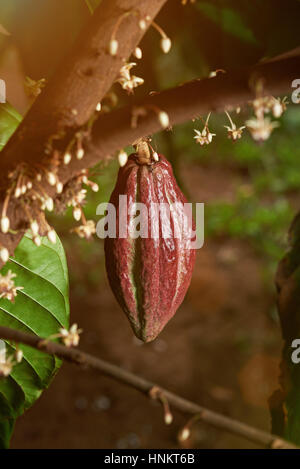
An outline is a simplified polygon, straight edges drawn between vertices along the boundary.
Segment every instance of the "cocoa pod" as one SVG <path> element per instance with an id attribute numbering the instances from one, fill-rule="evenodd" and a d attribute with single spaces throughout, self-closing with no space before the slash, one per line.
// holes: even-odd
<path id="1" fill-rule="evenodd" d="M 191 231 L 196 229 L 192 217 L 184 217 L 184 205 L 187 201 L 178 186 L 173 173 L 171 165 L 162 155 L 158 155 L 158 162 L 150 164 L 142 164 L 137 154 L 132 154 L 124 167 L 119 169 L 118 178 L 110 200 L 116 209 L 116 222 L 117 232 L 115 238 L 105 237 L 105 254 L 107 275 L 114 295 L 128 318 L 136 336 L 145 342 L 154 340 L 174 314 L 182 302 L 190 283 L 195 259 L 195 249 L 191 247 L 193 239 Z M 142 236 L 132 236 L 132 228 L 137 225 L 135 203 L 142 203 L 147 210 L 140 210 L 139 218 Z M 126 204 L 119 206 L 119 198 L 122 194 L 127 196 Z M 172 209 L 168 218 L 168 207 Z"/>

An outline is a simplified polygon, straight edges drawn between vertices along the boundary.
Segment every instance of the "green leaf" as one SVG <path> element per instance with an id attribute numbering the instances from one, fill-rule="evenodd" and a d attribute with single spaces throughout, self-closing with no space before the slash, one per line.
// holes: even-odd
<path id="1" fill-rule="evenodd" d="M 3 276 L 10 270 L 16 274 L 15 285 L 25 287 L 18 292 L 14 303 L 6 299 L 0 299 L 0 325 L 12 328 L 44 337 L 48 337 L 57 333 L 60 327 L 69 328 L 68 273 L 64 251 L 59 238 L 54 246 L 44 237 L 41 246 L 37 248 L 29 236 L 25 236 L 16 250 L 15 255 L 0 271 Z M 0 447 L 7 447 L 13 428 L 15 419 L 19 416 L 37 400 L 44 389 L 48 387 L 52 379 L 60 367 L 61 362 L 57 358 L 24 345 L 19 345 L 24 355 L 22 362 L 14 366 L 12 373 L 7 379 L 0 379 Z M 14 353 L 15 343 L 6 343 L 6 353 L 9 355 Z"/>
<path id="2" fill-rule="evenodd" d="M 254 35 L 252 30 L 245 24 L 243 18 L 235 11 L 229 8 L 220 8 L 215 6 L 208 2 L 203 1 L 196 4 L 199 9 L 210 19 L 216 23 L 226 32 L 248 43 L 257 44 L 257 41 Z"/>
<path id="3" fill-rule="evenodd" d="M 0 152 L 7 142 L 18 126 L 22 119 L 22 116 L 8 103 L 1 103 L 0 106 Z"/>
<path id="4" fill-rule="evenodd" d="M 86 3 L 91 13 L 92 15 L 97 7 L 98 7 L 102 0 L 85 0 Z"/>

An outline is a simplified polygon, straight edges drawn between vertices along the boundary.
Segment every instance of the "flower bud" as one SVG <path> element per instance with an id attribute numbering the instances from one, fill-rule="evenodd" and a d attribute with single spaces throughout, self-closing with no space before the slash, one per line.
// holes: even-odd
<path id="1" fill-rule="evenodd" d="M 72 158 L 72 154 L 71 156 L 70 152 L 66 152 L 64 155 L 64 164 L 67 165 L 69 164 Z"/>
<path id="2" fill-rule="evenodd" d="M 30 228 L 32 232 L 33 236 L 37 236 L 39 232 L 39 226 L 37 222 L 37 220 L 36 222 L 35 220 L 31 222 L 30 227 Z"/>
<path id="3" fill-rule="evenodd" d="M 47 236 L 48 240 L 53 244 L 57 243 L 56 242 L 56 234 L 54 230 L 52 228 L 49 232 L 48 230 Z"/>
<path id="4" fill-rule="evenodd" d="M 0 248 L 0 257 L 1 261 L 5 263 L 7 262 L 9 258 L 9 254 L 8 250 L 4 247 Z"/>
<path id="5" fill-rule="evenodd" d="M 162 51 L 166 54 L 170 51 L 172 44 L 171 39 L 167 37 L 163 37 L 160 43 Z"/>
<path id="6" fill-rule="evenodd" d="M 167 113 L 163 111 L 160 111 L 158 116 L 159 120 L 159 121 L 161 125 L 164 129 L 169 127 L 169 117 Z"/>
<path id="7" fill-rule="evenodd" d="M 109 44 L 109 52 L 111 56 L 116 56 L 116 55 L 118 51 L 119 44 L 117 40 L 116 39 L 112 39 Z"/>
<path id="8" fill-rule="evenodd" d="M 6 216 L 5 216 L 1 218 L 1 229 L 2 233 L 6 234 L 8 232 L 10 225 L 10 221 L 8 217 Z"/>
<path id="9" fill-rule="evenodd" d="M 125 151 L 121 151 L 118 156 L 119 165 L 122 167 L 126 165 L 128 158 L 128 156 L 126 152 Z"/>
<path id="10" fill-rule="evenodd" d="M 140 47 L 136 47 L 134 52 L 134 56 L 138 59 L 141 59 L 142 57 L 142 51 Z"/>

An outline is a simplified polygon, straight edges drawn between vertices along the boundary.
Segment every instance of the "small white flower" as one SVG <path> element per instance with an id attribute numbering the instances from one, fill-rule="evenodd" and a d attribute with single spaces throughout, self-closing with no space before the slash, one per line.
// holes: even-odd
<path id="1" fill-rule="evenodd" d="M 209 145 L 207 144 L 211 143 L 213 138 L 216 134 L 212 134 L 207 128 L 203 128 L 202 132 L 196 129 L 194 129 L 194 130 L 196 134 L 194 137 L 195 138 L 197 143 L 198 143 L 202 146 L 206 144 Z"/>
<path id="2" fill-rule="evenodd" d="M 21 195 L 22 194 L 21 189 L 20 187 L 16 187 L 15 192 L 14 194 L 15 198 L 19 198 Z"/>
<path id="3" fill-rule="evenodd" d="M 134 56 L 139 60 L 142 59 L 142 51 L 140 47 L 136 47 L 134 52 Z"/>
<path id="4" fill-rule="evenodd" d="M 48 211 L 53 211 L 54 205 L 53 199 L 50 197 L 48 197 L 45 201 L 45 205 Z"/>
<path id="5" fill-rule="evenodd" d="M 21 363 L 21 362 L 23 358 L 23 351 L 21 349 L 17 349 L 15 352 L 15 358 L 17 363 Z"/>
<path id="6" fill-rule="evenodd" d="M 171 39 L 167 37 L 163 37 L 160 43 L 162 51 L 166 54 L 170 51 L 172 44 Z"/>
<path id="7" fill-rule="evenodd" d="M 146 29 L 147 25 L 146 21 L 143 19 L 142 18 L 139 22 L 139 25 L 140 29 L 144 31 Z"/>
<path id="8" fill-rule="evenodd" d="M 55 186 L 57 181 L 56 175 L 54 173 L 50 172 L 48 172 L 47 175 L 47 179 L 48 183 L 52 186 Z"/>
<path id="9" fill-rule="evenodd" d="M 228 126 L 224 125 L 228 132 L 228 138 L 232 139 L 234 141 L 241 138 L 243 130 L 244 128 L 245 130 L 245 126 L 241 126 L 240 128 L 237 128 L 235 122 L 234 124 L 228 112 L 226 111 L 225 111 L 227 115 L 230 122 L 231 126 Z"/>
<path id="10" fill-rule="evenodd" d="M 259 141 L 264 141 L 268 139 L 274 129 L 275 128 L 279 126 L 279 123 L 277 122 L 272 121 L 268 118 L 253 118 L 246 121 L 246 125 L 250 132 L 254 140 Z"/>
<path id="11" fill-rule="evenodd" d="M 0 298 L 3 298 L 8 300 L 14 303 L 14 300 L 19 290 L 23 289 L 23 287 L 19 286 L 15 286 L 14 280 L 13 280 L 16 276 L 16 274 L 12 273 L 10 269 L 5 276 L 4 276 L 0 274 Z"/>
<path id="12" fill-rule="evenodd" d="M 118 41 L 116 39 L 112 39 L 109 44 L 109 52 L 111 56 L 116 56 L 118 51 L 119 45 Z"/>
<path id="13" fill-rule="evenodd" d="M 214 136 L 216 136 L 216 134 L 211 133 L 209 129 L 208 124 L 211 112 L 208 115 L 203 129 L 202 132 L 198 130 L 194 129 L 194 130 L 196 134 L 194 137 L 195 140 L 196 138 L 196 142 L 200 144 L 202 146 L 206 144 L 208 144 L 207 145 L 211 143 Z"/>
<path id="14" fill-rule="evenodd" d="M 130 71 L 136 64 L 135 62 L 128 62 L 130 63 L 126 63 L 121 67 L 120 72 L 120 76 L 128 80 L 130 80 L 131 76 Z"/>
<path id="15" fill-rule="evenodd" d="M 164 419 L 166 425 L 170 425 L 173 421 L 173 414 L 172 416 L 171 412 L 167 412 L 166 414 L 165 412 Z"/>
<path id="16" fill-rule="evenodd" d="M 0 248 L 0 258 L 2 262 L 6 263 L 8 261 L 9 257 L 9 252 L 5 247 L 1 247 L 3 248 Z"/>
<path id="17" fill-rule="evenodd" d="M 94 234 L 96 233 L 96 229 L 95 224 L 93 220 L 87 220 L 86 223 L 77 227 L 72 230 L 73 231 L 81 238 L 91 239 Z"/>
<path id="18" fill-rule="evenodd" d="M 76 221 L 79 221 L 81 217 L 82 211 L 81 213 L 81 208 L 79 207 L 74 207 L 73 212 L 73 216 Z"/>
<path id="19" fill-rule="evenodd" d="M 85 153 L 83 148 L 79 147 L 76 153 L 76 156 L 79 161 L 80 160 L 83 158 Z"/>
<path id="20" fill-rule="evenodd" d="M 38 247 L 42 246 L 41 245 L 41 238 L 38 236 L 34 236 L 33 239 L 34 244 Z"/>
<path id="21" fill-rule="evenodd" d="M 72 154 L 71 156 L 70 152 L 66 152 L 64 155 L 64 164 L 67 165 L 69 164 L 72 158 Z"/>
<path id="22" fill-rule="evenodd" d="M 59 181 L 56 185 L 56 190 L 57 194 L 61 194 L 63 191 L 63 187 L 64 187 L 62 182 Z"/>
<path id="23" fill-rule="evenodd" d="M 99 185 L 96 183 L 92 183 L 91 186 L 92 191 L 94 192 L 98 192 L 99 190 Z"/>
<path id="24" fill-rule="evenodd" d="M 56 231 L 55 233 L 54 229 L 52 229 L 47 232 L 47 237 L 49 241 L 53 244 L 56 244 L 57 237 L 56 236 Z"/>
<path id="25" fill-rule="evenodd" d="M 166 112 L 162 111 L 160 111 L 158 115 L 159 121 L 161 125 L 164 129 L 168 128 L 170 124 L 169 117 L 169 116 Z"/>
<path id="26" fill-rule="evenodd" d="M 130 93 L 132 93 L 134 88 L 135 88 L 143 84 L 144 80 L 142 78 L 132 75 L 131 77 L 130 70 L 137 64 L 133 62 L 131 62 L 123 65 L 120 70 L 120 78 L 117 80 L 121 85 L 123 89 Z"/>
<path id="27" fill-rule="evenodd" d="M 190 432 L 189 428 L 185 427 L 180 431 L 180 432 L 178 436 L 179 441 L 186 441 L 190 436 Z"/>
<path id="28" fill-rule="evenodd" d="M 84 201 L 86 196 L 87 190 L 85 189 L 81 189 L 77 194 L 76 193 L 70 201 L 69 199 L 68 206 L 72 206 L 75 207 L 81 205 Z"/>
<path id="29" fill-rule="evenodd" d="M 276 118 L 280 118 L 281 116 L 285 111 L 287 107 L 288 101 L 287 102 L 287 97 L 285 97 L 281 100 L 279 97 L 278 99 L 274 98 L 273 104 L 271 109 L 274 117 Z"/>
<path id="30" fill-rule="evenodd" d="M 31 222 L 30 227 L 30 228 L 32 232 L 33 236 L 37 236 L 39 233 L 39 226 L 36 220 L 35 220 Z"/>
<path id="31" fill-rule="evenodd" d="M 80 338 L 80 334 L 83 330 L 79 329 L 77 324 L 73 324 L 70 329 L 69 332 L 67 329 L 63 328 L 59 329 L 60 335 L 64 344 L 66 347 L 70 347 L 74 346 L 74 347 L 78 346 Z"/>
<path id="32" fill-rule="evenodd" d="M 118 160 L 120 167 L 124 167 L 126 164 L 128 160 L 128 156 L 126 152 L 123 150 L 124 151 L 120 151 L 118 155 Z"/>
<path id="33" fill-rule="evenodd" d="M 14 362 L 13 363 L 13 358 L 10 356 L 8 356 L 5 360 L 5 361 L 0 363 L 0 377 L 8 377 L 10 374 L 13 368 Z"/>
<path id="34" fill-rule="evenodd" d="M 10 221 L 8 217 L 7 216 L 3 216 L 1 219 L 1 229 L 2 233 L 6 234 L 9 230 L 10 225 Z"/>

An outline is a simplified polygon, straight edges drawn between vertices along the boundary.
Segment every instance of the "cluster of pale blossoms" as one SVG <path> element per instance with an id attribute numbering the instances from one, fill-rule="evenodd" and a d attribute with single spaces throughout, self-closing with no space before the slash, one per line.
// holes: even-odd
<path id="1" fill-rule="evenodd" d="M 254 110 L 255 116 L 245 122 L 246 125 L 239 127 L 234 123 L 228 111 L 225 112 L 231 125 L 223 125 L 227 130 L 228 138 L 235 141 L 241 138 L 243 131 L 246 127 L 255 141 L 263 141 L 268 139 L 275 128 L 279 126 L 278 121 L 272 121 L 270 117 L 265 117 L 265 114 L 271 114 L 276 118 L 280 118 L 286 109 L 288 104 L 286 96 L 282 99 L 271 96 L 267 96 L 263 97 L 257 97 L 251 104 Z M 209 113 L 202 131 L 195 129 L 194 130 L 196 134 L 193 138 L 201 145 L 207 145 L 211 143 L 213 138 L 216 134 L 210 132 L 208 125 L 208 122 L 211 114 Z M 215 77 L 219 71 L 225 72 L 222 70 L 211 72 L 210 77 Z M 240 113 L 240 108 L 237 108 L 236 112 Z"/>
<path id="2" fill-rule="evenodd" d="M 270 117 L 265 117 L 265 114 L 272 114 L 276 118 L 280 118 L 284 111 L 286 110 L 288 102 L 286 96 L 282 99 L 271 96 L 264 97 L 257 97 L 252 103 L 255 115 L 256 116 L 246 121 L 246 125 L 252 136 L 254 140 L 259 141 L 264 141 L 268 139 L 275 128 L 279 126 L 279 123 L 276 121 L 272 121 Z"/>
<path id="3" fill-rule="evenodd" d="M 14 366 L 21 362 L 23 358 L 23 352 L 17 345 L 14 354 L 8 355 L 7 356 L 6 349 L 0 351 L 0 378 L 4 378 L 8 377 L 11 373 Z M 73 324 L 69 330 L 65 328 L 60 328 L 58 333 L 51 336 L 43 341 L 43 342 L 47 343 L 50 339 L 60 338 L 63 344 L 68 348 L 75 347 L 79 346 L 80 336 L 82 330 L 78 328 L 78 324 Z"/>

